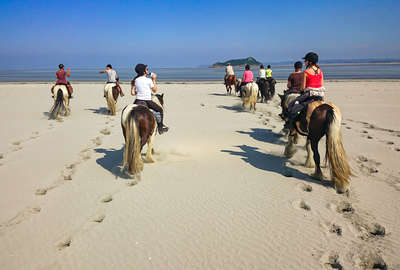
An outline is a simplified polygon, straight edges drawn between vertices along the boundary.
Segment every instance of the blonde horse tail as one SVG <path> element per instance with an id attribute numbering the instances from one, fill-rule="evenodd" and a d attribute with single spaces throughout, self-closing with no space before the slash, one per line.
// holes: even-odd
<path id="1" fill-rule="evenodd" d="M 327 140 L 326 141 L 326 159 L 329 163 L 332 178 L 335 184 L 335 187 L 338 193 L 346 192 L 349 186 L 350 182 L 350 176 L 353 175 L 350 168 L 343 145 L 342 141 L 341 126 L 341 117 L 340 112 L 336 112 L 331 106 L 326 113 L 326 118 L 327 122 L 326 129 Z"/>
<path id="2" fill-rule="evenodd" d="M 50 111 L 49 115 L 49 119 L 56 119 L 60 112 L 65 111 L 65 107 L 63 99 L 63 91 L 60 89 L 58 89 L 56 98 L 53 106 Z"/>
<path id="3" fill-rule="evenodd" d="M 107 89 L 107 105 L 111 115 L 115 115 L 116 113 L 116 101 L 114 99 L 112 91 L 112 89 L 111 87 L 108 91 Z"/>
<path id="4" fill-rule="evenodd" d="M 124 158 L 123 167 L 128 166 L 128 172 L 134 175 L 141 172 L 143 168 L 143 163 L 141 155 L 141 140 L 139 132 L 138 125 L 134 116 L 134 111 L 130 111 L 126 121 L 125 137 L 126 145 L 125 144 Z"/>

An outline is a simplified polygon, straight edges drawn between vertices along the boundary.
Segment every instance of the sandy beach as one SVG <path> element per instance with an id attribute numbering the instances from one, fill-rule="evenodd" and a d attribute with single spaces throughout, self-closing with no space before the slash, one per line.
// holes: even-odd
<path id="1" fill-rule="evenodd" d="M 280 109 L 277 95 L 269 104 L 258 104 L 256 113 L 242 111 L 238 97 L 226 95 L 224 85 L 220 83 L 159 84 L 159 91 L 165 94 L 166 111 L 165 122 L 170 128 L 169 132 L 155 138 L 156 163 L 146 164 L 140 179 L 130 179 L 120 172 L 124 142 L 120 124 L 121 110 L 135 99 L 129 93 L 128 83 L 122 86 L 126 96 L 118 101 L 117 116 L 108 116 L 101 83 L 74 83 L 74 97 L 71 101 L 71 115 L 60 120 L 48 120 L 48 112 L 52 105 L 49 83 L 21 84 L 0 84 L 0 237 L 0 269 L 230 269 L 400 269 L 400 81 L 332 81 L 326 83 L 327 100 L 334 102 L 343 112 L 342 129 L 344 145 L 354 174 L 349 195 L 338 195 L 331 186 L 327 168 L 323 168 L 327 181 L 319 182 L 308 176 L 314 170 L 303 166 L 305 160 L 304 139 L 300 140 L 297 153 L 289 160 L 282 156 L 287 137 L 280 134 L 283 124 L 278 115 Z M 277 92 L 282 94 L 286 83 L 277 83 Z M 325 139 L 320 142 L 320 152 L 325 154 Z"/>

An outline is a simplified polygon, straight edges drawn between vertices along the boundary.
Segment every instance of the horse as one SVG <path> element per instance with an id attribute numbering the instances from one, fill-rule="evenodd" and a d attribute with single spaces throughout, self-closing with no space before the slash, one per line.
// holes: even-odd
<path id="1" fill-rule="evenodd" d="M 157 131 L 157 124 L 156 117 L 148 107 L 142 105 L 130 104 L 123 109 L 121 117 L 121 125 L 125 141 L 125 146 L 123 158 L 123 169 L 127 167 L 130 174 L 135 175 L 139 174 L 143 169 L 143 161 L 141 155 L 142 148 L 147 142 L 146 162 L 153 164 L 154 160 L 152 156 L 153 152 L 153 141 Z M 163 108 L 164 103 L 164 94 L 157 94 L 151 99 Z"/>
<path id="2" fill-rule="evenodd" d="M 235 90 L 235 94 L 237 92 L 236 87 L 237 87 L 236 82 L 237 84 L 237 80 L 236 75 L 231 75 L 227 76 L 227 77 L 225 81 L 225 83 L 227 94 L 231 95 L 232 87 L 233 86 Z"/>
<path id="3" fill-rule="evenodd" d="M 60 113 L 64 113 L 64 116 L 68 116 L 70 114 L 69 101 L 69 94 L 66 86 L 64 85 L 55 85 L 54 88 L 54 104 L 50 110 L 49 117 L 49 119 L 57 119 Z"/>
<path id="4" fill-rule="evenodd" d="M 257 80 L 257 84 L 259 88 L 259 95 L 261 95 L 261 103 L 268 100 L 267 97 L 267 91 L 269 88 L 269 83 L 266 79 L 262 78 L 261 78 Z"/>
<path id="5" fill-rule="evenodd" d="M 250 112 L 252 109 L 254 113 L 255 109 L 256 111 L 256 104 L 258 96 L 258 85 L 254 82 L 248 82 L 244 87 L 243 85 L 241 89 L 242 95 L 242 100 L 243 102 L 242 107 L 244 108 L 249 107 Z"/>
<path id="6" fill-rule="evenodd" d="M 288 142 L 285 148 L 284 154 L 287 158 L 291 158 L 295 154 L 296 150 L 294 145 L 297 144 L 298 135 L 307 136 L 307 141 L 306 145 L 307 155 L 305 166 L 310 168 L 315 167 L 315 171 L 311 176 L 316 179 L 321 181 L 325 178 L 320 167 L 320 156 L 318 150 L 318 143 L 323 136 L 326 136 L 326 148 L 325 163 L 329 163 L 330 172 L 332 180 L 337 193 L 343 193 L 348 191 L 350 184 L 350 176 L 353 176 L 346 155 L 342 142 L 341 125 L 341 121 L 342 117 L 339 109 L 334 103 L 319 101 L 309 102 L 306 112 L 300 114 L 300 119 L 289 132 Z M 289 94 L 284 103 L 284 110 L 287 110 L 288 106 L 299 94 Z"/>
<path id="7" fill-rule="evenodd" d="M 107 103 L 108 111 L 110 115 L 115 115 L 117 110 L 117 106 L 116 105 L 119 93 L 116 83 L 106 83 L 104 89 L 104 95 L 106 99 Z"/>

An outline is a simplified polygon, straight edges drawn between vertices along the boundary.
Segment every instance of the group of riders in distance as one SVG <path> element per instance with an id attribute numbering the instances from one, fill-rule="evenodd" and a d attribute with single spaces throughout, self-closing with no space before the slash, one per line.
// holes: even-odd
<path id="1" fill-rule="evenodd" d="M 318 55 L 311 51 L 303 57 L 306 69 L 302 71 L 302 62 L 295 62 L 294 67 L 295 71 L 289 76 L 287 84 L 288 89 L 280 96 L 282 110 L 281 117 L 285 122 L 284 128 L 288 134 L 288 141 L 284 153 L 287 158 L 291 158 L 295 154 L 298 135 L 307 136 L 306 148 L 307 152 L 306 167 L 316 167 L 312 177 L 319 180 L 324 180 L 320 165 L 320 156 L 318 150 L 318 144 L 321 138 L 326 135 L 326 157 L 335 189 L 339 194 L 348 191 L 352 174 L 343 148 L 341 132 L 341 113 L 337 106 L 332 103 L 324 101 L 325 92 L 323 72 L 318 64 Z M 139 174 L 143 169 L 141 151 L 144 145 L 148 144 L 146 158 L 147 162 L 153 162 L 153 140 L 157 130 L 160 135 L 170 129 L 164 125 L 164 94 L 156 94 L 157 90 L 156 74 L 149 72 L 147 65 L 137 64 L 135 68 L 136 75 L 131 82 L 131 95 L 136 96 L 134 103 L 128 105 L 122 110 L 121 122 L 125 143 L 123 168 L 133 175 Z M 249 65 L 245 65 L 245 70 L 241 79 L 237 79 L 232 66 L 228 63 L 225 70 L 224 84 L 229 95 L 233 88 L 238 92 L 243 101 L 243 107 L 247 104 L 254 110 L 259 94 L 262 101 L 271 99 L 274 95 L 276 82 L 273 78 L 270 64 L 266 69 L 261 64 L 256 83 Z M 64 65 L 60 64 L 56 74 L 57 82 L 51 89 L 54 99 L 54 104 L 50 112 L 50 117 L 55 119 L 60 112 L 69 113 L 69 100 L 72 96 L 73 89 L 65 77 L 70 77 L 70 69 L 64 70 Z M 118 75 L 111 65 L 107 65 L 106 69 L 99 73 L 107 73 L 107 81 L 104 88 L 104 96 L 107 101 L 108 110 L 111 115 L 115 115 L 117 98 L 124 95 L 118 79 Z"/>

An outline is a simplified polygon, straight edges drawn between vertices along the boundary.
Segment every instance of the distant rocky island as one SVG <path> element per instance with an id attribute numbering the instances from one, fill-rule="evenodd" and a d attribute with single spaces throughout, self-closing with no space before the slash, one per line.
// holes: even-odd
<path id="1" fill-rule="evenodd" d="M 217 62 L 210 66 L 212 68 L 220 68 L 225 67 L 227 63 L 229 63 L 233 66 L 237 67 L 242 66 L 244 66 L 248 64 L 251 66 L 261 65 L 262 63 L 256 60 L 255 58 L 251 57 L 246 57 L 248 58 L 238 59 L 231 59 L 227 61 L 223 62 Z"/>

